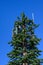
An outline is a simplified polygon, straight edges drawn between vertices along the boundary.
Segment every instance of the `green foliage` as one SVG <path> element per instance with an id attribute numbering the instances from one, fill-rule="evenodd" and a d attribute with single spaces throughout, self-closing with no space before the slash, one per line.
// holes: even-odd
<path id="1" fill-rule="evenodd" d="M 8 43 L 13 47 L 13 50 L 9 53 L 7 54 L 10 59 L 9 63 L 7 64 L 10 65 L 22 65 L 22 64 L 27 62 L 28 64 L 29 65 L 41 65 L 42 61 L 42 60 L 37 57 L 41 55 L 40 52 L 42 51 L 38 49 L 37 46 L 37 44 L 38 46 L 41 39 L 37 38 L 37 35 L 36 37 L 34 30 L 35 32 L 35 29 L 40 25 L 35 24 L 33 21 L 33 20 L 28 19 L 23 12 L 20 19 L 18 16 L 18 20 L 15 22 L 13 30 L 13 34 L 11 42 Z M 23 55 L 24 52 L 28 53 L 25 55 Z M 16 30 L 17 34 L 15 32 L 17 26 L 17 32 Z M 19 28 L 19 26 L 20 26 L 20 27 Z"/>

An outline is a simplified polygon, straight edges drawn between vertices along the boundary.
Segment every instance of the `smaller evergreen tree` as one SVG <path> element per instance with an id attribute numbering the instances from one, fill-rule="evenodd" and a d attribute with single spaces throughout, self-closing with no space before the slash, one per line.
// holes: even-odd
<path id="1" fill-rule="evenodd" d="M 8 64 L 9 65 L 41 65 L 42 61 L 42 59 L 39 59 L 38 56 L 40 56 L 41 49 L 40 51 L 37 47 L 38 44 L 39 46 L 40 39 L 36 37 L 38 36 L 35 35 L 35 31 L 34 33 L 35 29 L 40 25 L 38 25 L 33 22 L 34 21 L 29 19 L 25 16 L 24 12 L 21 17 L 20 19 L 18 16 L 18 20 L 15 22 L 13 32 L 12 41 L 9 43 L 13 48 L 11 52 L 7 54 L 8 56 L 9 58 L 10 56 L 10 60 Z"/>

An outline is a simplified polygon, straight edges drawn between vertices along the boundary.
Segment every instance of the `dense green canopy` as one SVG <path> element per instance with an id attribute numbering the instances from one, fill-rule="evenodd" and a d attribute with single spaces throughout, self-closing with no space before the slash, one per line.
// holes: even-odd
<path id="1" fill-rule="evenodd" d="M 40 25 L 35 24 L 33 21 L 33 20 L 28 19 L 27 15 L 26 17 L 24 13 L 23 12 L 20 18 L 18 16 L 18 18 L 15 22 L 13 30 L 13 34 L 11 42 L 8 43 L 13 47 L 13 48 L 11 52 L 7 54 L 10 59 L 9 63 L 7 64 L 10 65 L 22 65 L 24 63 L 28 63 L 28 65 L 41 65 L 42 61 L 42 59 L 39 59 L 39 57 L 41 54 L 39 53 L 42 51 L 37 48 L 37 44 L 38 46 L 41 39 L 38 38 L 35 33 L 35 29 Z M 26 52 L 26 53 L 28 54 L 24 55 L 22 54 Z"/>

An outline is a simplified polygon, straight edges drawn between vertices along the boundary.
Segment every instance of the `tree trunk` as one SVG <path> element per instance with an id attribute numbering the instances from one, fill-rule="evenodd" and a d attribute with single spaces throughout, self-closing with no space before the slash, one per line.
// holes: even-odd
<path id="1" fill-rule="evenodd" d="M 28 65 L 28 63 L 23 63 L 23 65 Z"/>
<path id="2" fill-rule="evenodd" d="M 27 53 L 28 52 L 24 52 L 23 55 L 26 55 Z M 28 63 L 23 63 L 23 65 L 28 65 Z"/>
<path id="3" fill-rule="evenodd" d="M 24 43 L 25 43 L 23 39 L 23 47 L 24 49 L 25 45 Z M 23 52 L 24 57 L 27 53 L 28 52 Z M 29 64 L 25 62 L 24 64 L 23 62 L 23 65 L 27 65 Z M 23 25 L 23 28 L 25 28 L 25 25 Z M 23 33 L 26 34 L 26 32 Z"/>

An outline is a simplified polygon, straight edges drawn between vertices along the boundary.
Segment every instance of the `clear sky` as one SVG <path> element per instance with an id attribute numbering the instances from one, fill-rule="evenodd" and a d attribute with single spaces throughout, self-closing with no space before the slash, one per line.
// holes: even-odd
<path id="1" fill-rule="evenodd" d="M 40 40 L 40 45 L 37 47 L 42 50 L 43 50 L 43 4 L 43 0 L 0 0 L 0 65 L 6 65 L 7 64 L 9 59 L 6 54 L 12 49 L 10 46 L 9 44 L 8 46 L 8 43 L 11 39 L 12 35 L 12 31 L 14 24 L 14 22 L 17 18 L 18 15 L 19 17 L 21 12 L 25 12 L 26 16 L 29 16 L 27 17 L 32 18 L 32 13 L 34 13 L 34 22 L 38 24 L 40 24 L 39 28 L 36 29 L 36 35 L 41 38 L 42 38 L 41 42 Z M 43 57 L 43 53 L 40 54 L 42 54 L 41 57 L 42 59 Z"/>

